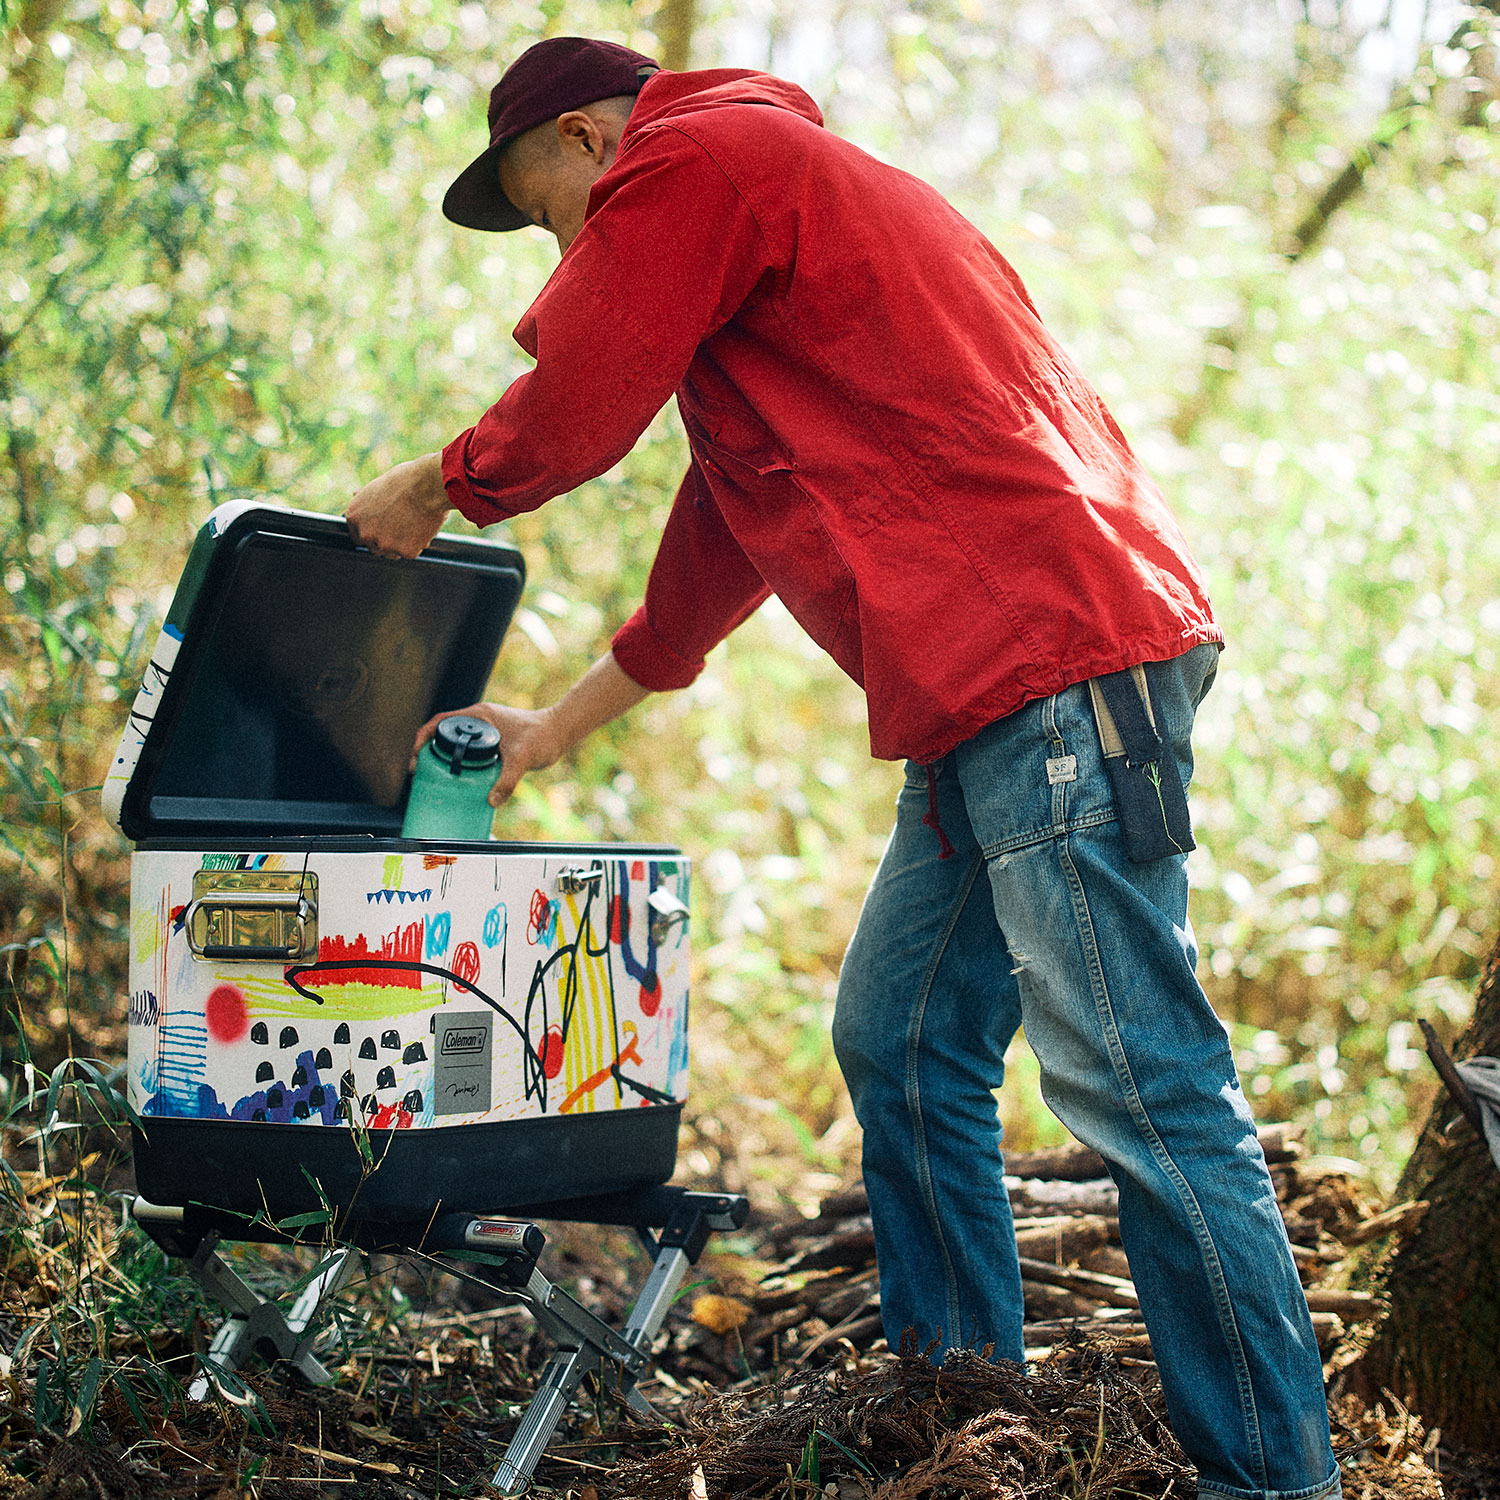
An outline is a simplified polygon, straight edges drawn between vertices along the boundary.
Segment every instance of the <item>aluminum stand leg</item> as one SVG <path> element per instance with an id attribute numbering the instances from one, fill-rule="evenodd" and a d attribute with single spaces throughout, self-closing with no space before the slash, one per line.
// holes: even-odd
<path id="1" fill-rule="evenodd" d="M 225 1392 L 215 1373 L 227 1374 L 241 1367 L 256 1351 L 290 1363 L 312 1384 L 329 1384 L 334 1377 L 311 1352 L 316 1333 L 309 1333 L 330 1301 L 351 1277 L 357 1263 L 357 1250 L 342 1247 L 323 1260 L 287 1315 L 278 1305 L 255 1290 L 217 1253 L 218 1235 L 207 1236 L 187 1264 L 202 1288 L 232 1312 L 214 1336 L 202 1370 L 189 1386 L 190 1401 L 205 1401 L 212 1385 Z"/>
<path id="2" fill-rule="evenodd" d="M 701 1253 L 712 1227 L 699 1199 L 685 1193 L 681 1206 L 658 1240 L 653 1267 L 629 1315 L 621 1336 L 534 1270 L 518 1299 L 528 1306 L 537 1322 L 564 1347 L 555 1354 L 491 1482 L 500 1494 L 521 1495 L 528 1488 L 532 1474 L 581 1381 L 590 1372 L 613 1378 L 613 1387 L 624 1402 L 645 1417 L 661 1419 L 636 1382 L 648 1366 L 651 1345 L 677 1295 L 687 1271 Z"/>

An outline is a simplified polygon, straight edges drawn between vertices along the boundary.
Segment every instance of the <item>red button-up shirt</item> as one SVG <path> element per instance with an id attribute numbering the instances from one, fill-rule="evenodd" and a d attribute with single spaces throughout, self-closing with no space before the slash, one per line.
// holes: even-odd
<path id="1" fill-rule="evenodd" d="M 1019 705 L 1085 679 L 1222 639 L 1182 533 L 1096 393 L 1044 328 L 1017 274 L 985 238 L 931 188 L 824 130 L 817 106 L 796 86 L 757 72 L 659 72 L 642 89 L 612 167 L 594 184 L 583 229 L 514 333 L 537 364 L 442 455 L 449 499 L 479 525 L 534 508 L 616 464 L 675 390 L 693 457 L 667 522 L 641 609 L 614 636 L 614 655 L 627 674 L 650 690 L 687 686 L 703 667 L 704 655 L 773 592 L 867 694 L 873 754 L 929 761 Z"/>

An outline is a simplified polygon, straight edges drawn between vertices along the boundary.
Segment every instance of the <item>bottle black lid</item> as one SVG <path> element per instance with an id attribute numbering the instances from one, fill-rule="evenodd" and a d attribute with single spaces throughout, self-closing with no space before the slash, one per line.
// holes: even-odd
<path id="1" fill-rule="evenodd" d="M 432 742 L 434 753 L 451 766 L 464 767 L 484 767 L 493 765 L 498 760 L 501 740 L 500 732 L 489 722 L 465 715 L 454 715 L 442 720 L 437 727 Z"/>

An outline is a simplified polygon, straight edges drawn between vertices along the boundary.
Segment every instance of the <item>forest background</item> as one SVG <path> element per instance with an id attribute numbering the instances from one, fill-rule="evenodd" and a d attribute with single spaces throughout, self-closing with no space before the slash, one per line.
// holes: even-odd
<path id="1" fill-rule="evenodd" d="M 1353 1159 L 1388 1189 L 1408 1154 L 1435 1087 L 1413 1033 L 1420 1015 L 1449 1037 L 1464 1020 L 1500 907 L 1493 829 L 1500 820 L 1500 529 L 1488 523 L 1500 446 L 1500 151 L 1496 17 L 1439 0 L 928 0 L 788 0 L 541 3 L 0 0 L 0 834 L 0 946 L 5 950 L 6 1063 L 123 1055 L 129 847 L 99 816 L 97 788 L 195 530 L 216 503 L 249 496 L 338 513 L 362 481 L 464 429 L 527 364 L 508 332 L 556 263 L 550 236 L 467 233 L 441 218 L 443 188 L 482 143 L 485 96 L 504 65 L 538 36 L 583 33 L 622 41 L 675 65 L 766 67 L 807 87 L 835 130 L 936 185 L 1003 250 L 1165 490 L 1204 567 L 1230 646 L 1199 724 L 1192 875 L 1203 983 L 1230 1030 L 1257 1114 L 1305 1121 L 1316 1149 Z M 685 1170 L 758 1195 L 809 1202 L 856 1171 L 857 1139 L 827 1038 L 838 964 L 888 827 L 900 770 L 869 760 L 861 696 L 773 601 L 721 648 L 693 689 L 651 701 L 524 788 L 496 822 L 499 836 L 680 842 L 696 862 L 695 1084 Z M 531 579 L 490 693 L 514 704 L 551 702 L 637 603 L 686 450 L 670 410 L 617 469 L 511 526 Z M 1020 1042 L 1001 1107 L 1014 1146 L 1059 1140 Z"/>

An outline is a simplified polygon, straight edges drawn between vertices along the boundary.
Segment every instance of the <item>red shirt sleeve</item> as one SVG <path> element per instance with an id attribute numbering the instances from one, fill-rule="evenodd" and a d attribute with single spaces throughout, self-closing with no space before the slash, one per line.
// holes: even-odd
<path id="1" fill-rule="evenodd" d="M 699 345 L 728 320 L 770 268 L 759 226 L 741 196 L 704 149 L 670 124 L 648 128 L 631 140 L 591 192 L 589 216 L 555 272 L 515 330 L 516 340 L 538 363 L 516 380 L 480 420 L 444 449 L 441 472 L 450 499 L 467 518 L 482 526 L 528 510 L 604 472 L 620 460 L 680 383 Z"/>
<path id="2" fill-rule="evenodd" d="M 685 687 L 701 673 L 707 652 L 747 618 L 771 592 L 730 532 L 716 504 L 701 483 L 695 461 L 679 487 L 649 578 L 644 605 L 615 634 L 612 645 L 617 664 L 637 683 L 655 692 Z"/>

